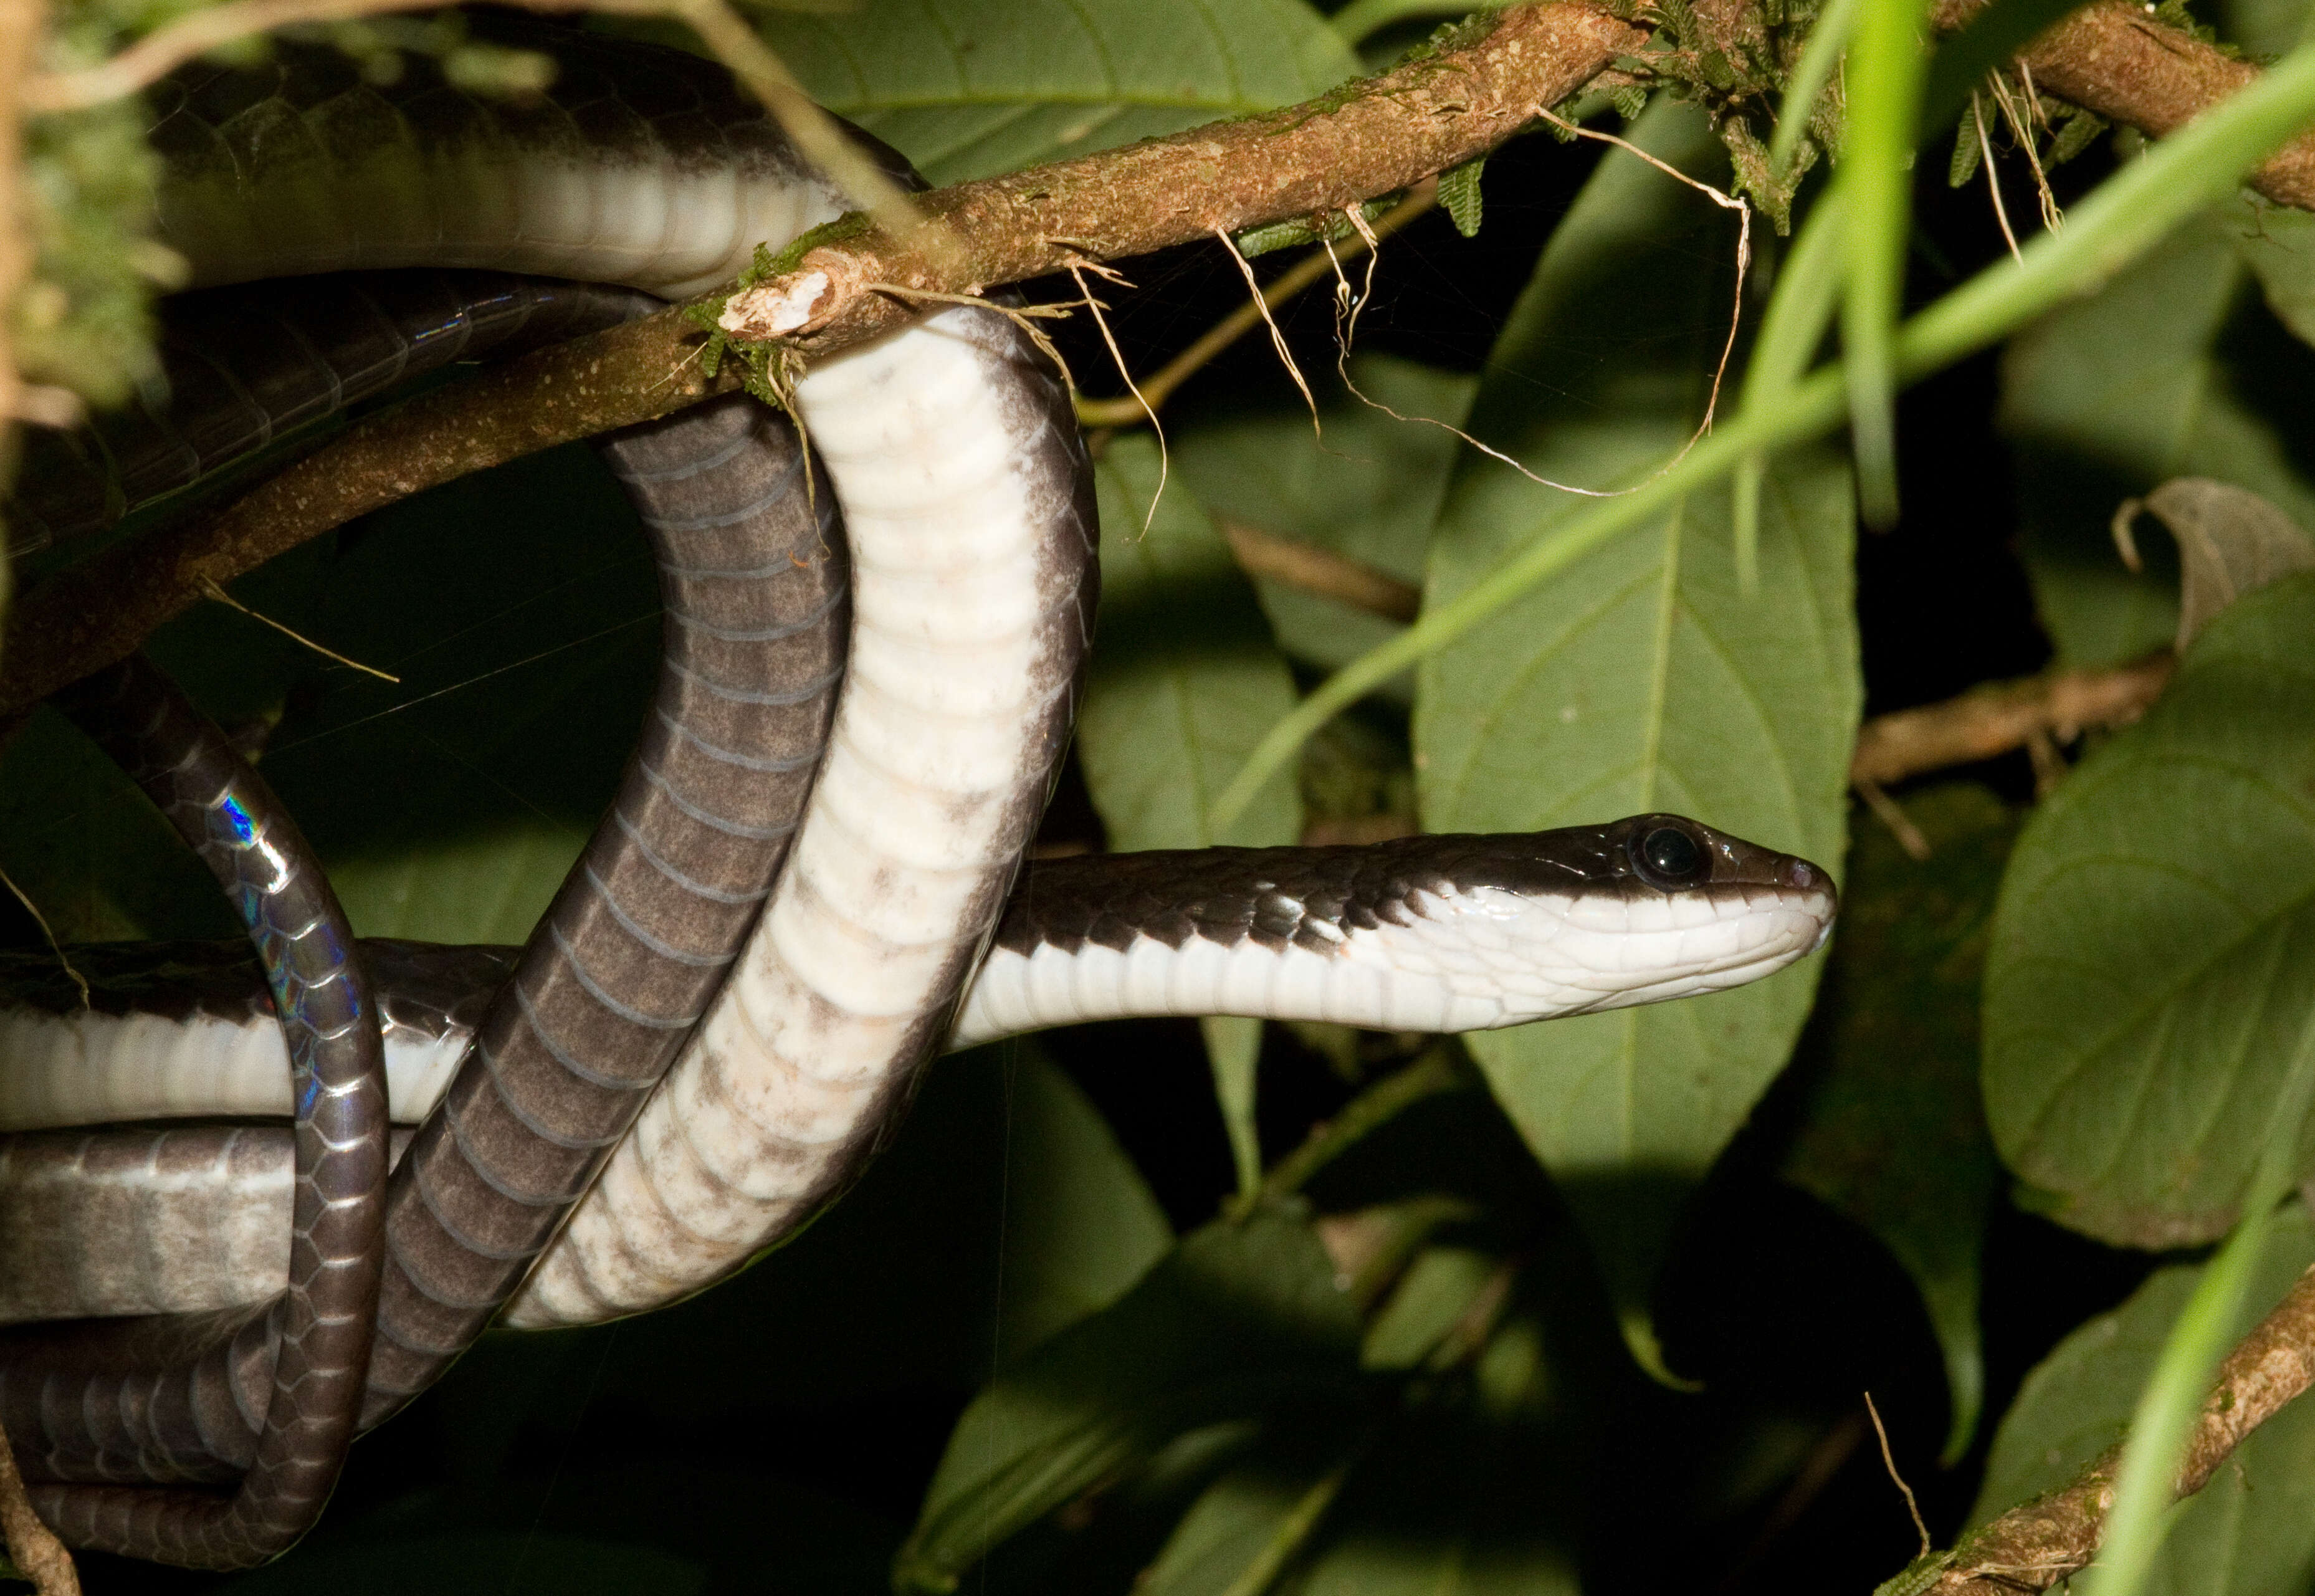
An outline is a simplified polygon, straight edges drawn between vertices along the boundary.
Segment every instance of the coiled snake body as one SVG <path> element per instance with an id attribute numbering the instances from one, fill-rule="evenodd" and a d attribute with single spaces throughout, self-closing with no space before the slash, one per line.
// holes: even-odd
<path id="1" fill-rule="evenodd" d="M 874 1143 L 924 1060 L 951 1035 L 993 1035 L 1107 1012 L 1273 1014 L 1459 1030 L 1709 990 L 1769 972 L 1821 944 L 1833 905 L 1823 872 L 1669 816 L 1521 839 L 1421 838 L 1379 849 L 1145 856 L 1121 879 L 1075 862 L 1039 872 L 998 921 L 1067 739 L 1094 598 L 1089 474 L 1063 389 L 1004 316 L 955 306 L 812 370 L 795 397 L 845 519 L 842 538 L 777 488 L 780 429 L 731 401 L 619 445 L 661 542 L 671 646 L 660 703 L 615 807 L 438 1099 L 462 1030 L 412 1046 L 395 1116 L 425 1121 L 393 1178 L 385 1282 L 366 1419 L 384 1417 L 457 1353 L 517 1288 L 506 1321 L 543 1326 L 608 1317 L 670 1301 L 739 1267 L 825 1201 Z M 563 70 L 554 98 L 527 109 L 483 104 L 417 70 L 382 90 L 323 52 L 289 52 L 272 74 L 182 74 L 155 133 L 173 170 L 163 197 L 164 235 L 210 283 L 362 264 L 545 270 L 679 295 L 729 278 L 753 251 L 838 213 L 840 202 L 716 70 L 687 58 L 556 34 Z M 101 1029 L 120 1020 L 17 1011 L 0 1035 L 13 1060 L 4 1094 L 18 1126 L 155 1114 L 279 1111 L 279 1054 L 243 1011 L 211 1061 L 163 1088 Z M 195 1478 L 229 1477 L 214 1440 L 153 1408 L 151 1428 L 108 1452 L 31 1387 L 67 1374 L 71 1343 L 53 1333 L 0 1352 L 0 1410 L 30 1468 L 128 1478 L 156 1454 Z M 129 1297 L 48 1281 L 42 1309 L 102 1313 L 255 1300 L 279 1285 L 268 1268 L 137 1272 Z M 89 1143 L 27 1142 L 1 1168 L 85 1169 Z M 748 492 L 669 514 L 648 501 L 710 484 L 736 463 Z M 239 1188 L 286 1189 L 283 1164 L 208 1157 Z M 67 1083 L 58 1058 L 102 1055 L 119 1081 Z M 848 664 L 832 722 L 826 714 L 849 592 Z M 150 1556 L 183 1554 L 113 1535 L 100 1543 Z M 743 681 L 728 652 L 769 649 Z M 245 1358 L 235 1389 L 268 1373 Z"/>

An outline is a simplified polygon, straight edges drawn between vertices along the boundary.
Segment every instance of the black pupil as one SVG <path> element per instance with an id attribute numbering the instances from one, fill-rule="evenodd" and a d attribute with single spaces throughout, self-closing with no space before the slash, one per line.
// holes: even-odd
<path id="1" fill-rule="evenodd" d="M 1668 878 L 1685 879 L 1698 873 L 1703 864 L 1702 850 L 1688 834 L 1675 828 L 1663 827 L 1653 830 L 1643 839 L 1641 849 L 1644 859 L 1653 870 Z"/>

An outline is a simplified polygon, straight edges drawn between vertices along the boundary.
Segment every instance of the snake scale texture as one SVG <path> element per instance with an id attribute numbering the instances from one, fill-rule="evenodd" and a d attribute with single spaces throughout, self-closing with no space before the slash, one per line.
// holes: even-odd
<path id="1" fill-rule="evenodd" d="M 640 511 L 660 566 L 666 636 L 657 698 L 613 806 L 481 1025 L 476 1051 L 396 1167 L 386 1213 L 386 1261 L 362 1423 L 374 1424 L 426 1386 L 481 1332 L 632 1120 L 720 981 L 784 856 L 824 740 L 842 660 L 848 575 L 830 498 L 802 492 L 805 460 L 792 425 L 741 396 L 607 438 L 601 450 Z M 225 361 L 205 326 L 268 320 L 298 350 L 333 347 L 354 304 L 364 370 L 404 375 L 438 349 L 477 347 L 440 330 L 483 325 L 505 338 L 546 319 L 563 334 L 652 306 L 649 297 L 467 271 L 404 282 L 400 274 L 310 284 L 296 304 L 258 306 L 261 290 L 213 290 L 191 327 L 178 325 L 172 353 L 213 368 Z M 1 1375 L 0 1408 L 33 1474 L 101 1479 L 186 1469 L 208 1478 L 249 1453 L 246 1391 L 264 1363 L 244 1335 L 233 1360 L 244 1411 L 154 1410 L 147 1431 L 99 1441 L 71 1411 L 10 1404 L 5 1394 L 76 1372 L 102 1338 L 25 1332 Z M 232 458 L 287 429 L 281 412 L 331 408 L 371 387 L 334 366 L 296 362 L 287 379 L 241 390 L 278 395 L 275 409 L 242 409 L 230 431 L 211 421 L 204 462 Z M 91 495 L 86 473 L 50 475 L 34 505 L 137 501 L 115 483 Z M 173 1343 L 148 1332 L 135 1345 L 147 1379 L 182 1378 L 191 1365 Z M 152 441 L 182 412 L 160 411 L 144 428 L 123 428 L 116 459 L 167 457 Z M 81 1544 L 188 1561 L 101 1523 L 72 1524 Z"/>
<path id="2" fill-rule="evenodd" d="M 288 1049 L 295 1099 L 296 1180 L 287 1290 L 256 1310 L 11 1332 L 0 1353 L 0 1404 L 16 1446 L 39 1453 L 50 1476 L 191 1481 L 217 1478 L 215 1471 L 179 1460 L 164 1435 L 173 1430 L 230 1454 L 240 1477 L 230 1495 L 94 1483 L 35 1485 L 33 1505 L 72 1542 L 196 1566 L 235 1567 L 276 1556 L 305 1532 L 325 1503 L 359 1420 L 379 1294 L 388 1146 L 386 1090 L 379 1030 L 349 923 L 292 820 L 219 732 L 140 657 L 78 683 L 56 701 L 132 776 L 220 881 L 262 959 Z M 235 1388 L 235 1373 L 255 1361 L 264 1372 L 247 1396 Z M 30 1419 L 54 1411 L 82 1421 L 50 1432 Z"/>

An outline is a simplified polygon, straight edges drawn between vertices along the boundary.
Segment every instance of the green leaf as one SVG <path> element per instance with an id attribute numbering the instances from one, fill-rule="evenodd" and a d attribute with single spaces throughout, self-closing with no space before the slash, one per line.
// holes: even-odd
<path id="1" fill-rule="evenodd" d="M 1019 1055 L 1007 1077 L 998 1356 L 1008 1362 L 1117 1300 L 1171 1249 L 1175 1237 L 1165 1215 L 1105 1122 L 1070 1078 L 1033 1048 L 1016 1042 L 1004 1050 Z"/>
<path id="2" fill-rule="evenodd" d="M 1332 1414 L 1281 1426 L 1245 1459 L 1213 1481 L 1183 1515 L 1157 1559 L 1134 1583 L 1135 1596 L 1263 1596 L 1308 1546 L 1364 1449 L 1364 1423 L 1354 1412 L 1349 1416 Z"/>
<path id="3" fill-rule="evenodd" d="M 2215 22 L 2220 35 L 2255 58 L 2272 58 L 2283 54 L 2299 43 L 2307 32 L 2311 15 L 2308 0 L 2222 0 L 2203 13 Z"/>
<path id="4" fill-rule="evenodd" d="M 1573 1596 L 1583 1588 L 1575 1568 L 1589 1469 L 1599 1461 L 1559 1409 L 1569 1384 L 1596 1381 L 1598 1364 L 1571 1365 L 1546 1353 L 1547 1333 L 1531 1308 L 1515 1307 L 1497 1329 L 1474 1366 L 1469 1398 L 1418 1405 L 1385 1435 L 1335 1501 L 1294 1591 L 1298 1596 Z"/>
<path id="5" fill-rule="evenodd" d="M 899 147 L 936 186 L 1085 154 L 1212 120 L 1291 103 L 1317 94 L 1359 70 L 1355 55 L 1311 8 L 1297 0 L 1236 0 L 1225 6 L 1188 0 L 1019 0 L 999 6 L 961 0 L 868 0 L 856 7 L 814 17 L 776 13 L 761 18 L 761 31 L 815 100 Z"/>
<path id="6" fill-rule="evenodd" d="M 2232 1223 L 2315 987 L 2315 671 L 2303 645 L 2315 619 L 2315 576 L 2299 575 L 2248 595 L 2204 630 L 2149 716 L 2089 757 L 2030 821 L 2013 857 L 1997 915 L 1986 983 L 1984 1093 L 1993 1134 L 2004 1157 L 2062 1221 L 2107 1241 L 2164 1247 L 2216 1237 Z"/>
<path id="7" fill-rule="evenodd" d="M 1783 1169 L 1786 1177 L 1875 1233 L 1913 1278 L 1945 1357 L 1951 1418 L 1942 1459 L 1950 1467 L 1967 1450 L 1978 1420 L 1984 1379 L 1979 1325 L 1981 1244 L 2000 1177 L 1981 1104 L 1978 1083 L 1980 985 L 1994 901 L 2019 817 L 1975 785 L 1952 784 L 1909 795 L 1904 807 L 1934 849 L 1928 861 L 1911 860 L 1885 828 L 1868 821 L 1852 844 L 1837 935 L 1802 1061 L 1823 1071 Z"/>
<path id="8" fill-rule="evenodd" d="M 1963 115 L 1957 129 L 1948 165 L 1947 181 L 1949 188 L 1959 189 L 1975 176 L 1981 164 L 1984 146 L 1980 143 L 1981 110 L 1974 103 Z"/>
<path id="9" fill-rule="evenodd" d="M 1481 180 L 1485 164 L 1484 155 L 1451 168 L 1439 175 L 1438 200 L 1449 214 L 1459 234 L 1467 239 L 1477 236 L 1484 215 Z"/>
<path id="10" fill-rule="evenodd" d="M 1587 555 L 1424 666 L 1415 728 L 1424 817 L 1433 830 L 1528 830 L 1671 809 L 1772 847 L 1836 863 L 1842 852 L 1847 761 L 1860 696 L 1849 597 L 1852 517 L 1847 471 L 1827 449 L 1779 455 L 1765 482 L 1759 593 L 1743 597 L 1734 570 L 1727 494 L 1699 494 Z M 1474 411 L 1473 431 L 1548 476 L 1600 488 L 1629 484 L 1670 458 L 1696 423 L 1716 353 L 1723 286 L 1696 264 L 1725 250 L 1726 225 L 1716 208 L 1640 163 L 1611 154 L 1560 227 L 1495 353 Z M 1673 1209 L 1783 1062 L 1809 1003 L 1814 966 L 1731 994 L 1473 1036 L 1472 1048 L 1512 1121 L 1579 1207 L 1628 1313 L 1644 1299 Z M 1441 517 L 1428 601 L 1449 602 L 1511 552 L 1550 537 L 1588 502 L 1467 457 Z M 1715 142 L 1695 111 L 1666 102 L 1642 119 L 1639 141 L 1676 164 L 1710 170 Z M 1654 306 L 1648 325 L 1619 338 L 1629 304 Z"/>
<path id="11" fill-rule="evenodd" d="M 1856 23 L 1858 0 L 1830 0 L 1816 13 L 1800 57 L 1791 71 L 1778 114 L 1770 155 L 1770 164 L 1780 173 L 1788 165 L 1808 128 L 1818 100 L 1841 58 Z"/>
<path id="12" fill-rule="evenodd" d="M 166 937 L 231 937 L 244 934 L 211 876 L 139 790 L 108 758 L 53 710 L 42 710 L 0 751 L 0 867 L 31 901 L 60 943 Z"/>
<path id="13" fill-rule="evenodd" d="M 1297 395 L 1259 412 L 1231 412 L 1184 428 L 1174 442 L 1175 469 L 1211 510 L 1276 535 L 1316 545 L 1414 583 L 1421 581 L 1432 527 L 1459 444 L 1449 427 L 1461 424 L 1477 385 L 1474 378 L 1383 354 L 1361 354 L 1348 363 L 1351 379 L 1373 404 L 1345 393 L 1321 407 L 1322 443 Z M 1394 623 L 1266 580 L 1255 584 L 1283 649 L 1293 657 L 1332 669 L 1403 629 Z M 1400 421 L 1375 405 L 1385 405 L 1413 421 Z"/>
<path id="14" fill-rule="evenodd" d="M 1354 1372 L 1359 1325 L 1352 1300 L 1335 1283 L 1334 1267 L 1307 1225 L 1268 1212 L 1244 1223 L 1216 1222 L 1190 1236 L 1115 1306 L 1048 1342 L 978 1396 L 953 1432 L 911 1537 L 895 1563 L 895 1588 L 903 1591 L 952 1591 L 964 1569 L 1019 1530 L 1193 1429 L 1225 1420 L 1259 1416 L 1292 1394 L 1336 1387 Z"/>
<path id="15" fill-rule="evenodd" d="M 2270 500 L 2301 526 L 2315 526 L 2315 491 L 2295 467 L 2284 436 L 2244 397 L 2245 382 L 2292 350 L 2287 341 L 2256 336 L 2220 346 L 2244 286 L 2243 253 L 2275 266 L 2281 253 L 2245 240 L 2223 211 L 2190 223 L 2095 296 L 2057 311 L 2014 338 L 2004 358 L 2000 425 L 2017 449 L 2024 555 L 2044 624 L 2067 667 L 2115 664 L 2169 643 L 2178 620 L 2176 565 L 2166 548 L 2153 547 L 2146 573 L 2129 573 L 2113 548 L 2107 523 L 2120 502 L 2176 475 L 2205 476 L 2232 483 Z"/>
<path id="16" fill-rule="evenodd" d="M 2268 1255 L 2279 1210 L 2293 1188 L 2301 1129 L 2315 1104 L 2315 1024 L 2303 1027 L 2260 1144 L 2256 1171 L 2243 1201 L 2243 1216 L 2207 1264 L 2171 1326 L 2132 1414 L 2127 1441 L 2114 1476 L 2114 1495 L 2091 1587 L 2105 1596 L 2138 1596 L 2156 1564 L 2168 1528 L 2178 1478 L 2220 1366 L 2257 1298 L 2259 1266 Z"/>
<path id="17" fill-rule="evenodd" d="M 2246 198 L 2225 213 L 2232 224 L 2239 256 L 2256 276 L 2268 308 L 2300 341 L 2315 344 L 2315 215 Z"/>
<path id="18" fill-rule="evenodd" d="M 2157 1272 L 2122 1308 L 2080 1326 L 2029 1374 L 1996 1437 L 1972 1522 L 1982 1522 L 2018 1504 L 2064 1485 L 2121 1436 L 2167 1334 L 2203 1271 L 2199 1266 L 2181 1265 Z M 2204 1488 L 2173 1519 L 2149 1591 L 2167 1596 L 2291 1596 L 2305 1588 L 2306 1571 L 2315 1554 L 2315 1405 L 2293 1403 L 2258 1428 Z M 2315 1257 L 2315 1229 L 2295 1205 L 2277 1216 L 2246 1308 L 2233 1332 L 2238 1337 L 2275 1304 Z"/>
<path id="19" fill-rule="evenodd" d="M 1293 706 L 1293 683 L 1253 593 L 1221 536 L 1181 480 L 1172 481 L 1157 500 L 1161 458 L 1155 440 L 1138 436 L 1114 439 L 1095 471 L 1101 507 L 1104 587 L 1096 644 L 1078 727 L 1078 748 L 1091 795 L 1117 851 L 1291 844 L 1300 831 L 1299 795 L 1282 776 L 1226 829 L 1212 824 L 1211 800 L 1273 722 Z M 1242 1191 L 1259 1182 L 1260 1157 L 1254 1116 L 1260 1021 L 1222 1016 L 1203 1024 Z"/>

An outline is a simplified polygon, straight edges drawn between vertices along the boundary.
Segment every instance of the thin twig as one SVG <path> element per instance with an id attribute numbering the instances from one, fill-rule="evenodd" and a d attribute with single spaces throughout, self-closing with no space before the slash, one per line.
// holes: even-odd
<path id="1" fill-rule="evenodd" d="M 152 31 L 93 67 L 35 76 L 26 86 L 22 101 L 29 112 L 40 113 L 85 109 L 132 94 L 203 54 L 241 38 L 288 26 L 340 21 L 433 8 L 435 0 L 228 0 L 225 3 L 192 12 Z M 542 0 L 532 10 L 569 10 L 580 3 L 550 6 Z"/>
<path id="2" fill-rule="evenodd" d="M 1853 778 L 1852 785 L 1868 809 L 1891 834 L 1909 857 L 1917 862 L 1926 862 L 1932 855 L 1932 847 L 1926 837 L 1902 807 L 1877 781 L 1863 777 Z"/>
<path id="3" fill-rule="evenodd" d="M 1331 1120 L 1317 1126 L 1299 1148 L 1274 1165 L 1256 1191 L 1233 1200 L 1231 1213 L 1241 1219 L 1253 1212 L 1263 1201 L 1278 1200 L 1298 1192 L 1326 1166 L 1372 1131 L 1415 1103 L 1432 1095 L 1462 1088 L 1470 1083 L 1459 1043 L 1443 1039 L 1431 1045 L 1416 1060 L 1365 1089 Z"/>
<path id="4" fill-rule="evenodd" d="M 1751 258 L 1751 207 L 1743 200 L 1699 181 L 1623 139 L 1572 124 L 1539 106 L 1536 114 L 1571 134 L 1612 144 L 1738 213 L 1740 220 L 1734 305 L 1729 332 L 1714 375 L 1704 417 L 1681 449 L 1643 482 L 1616 491 L 1585 488 L 1544 477 L 1506 452 L 1485 443 L 1460 427 L 1435 418 L 1405 415 L 1359 389 L 1347 372 L 1348 335 L 1338 341 L 1338 371 L 1348 390 L 1363 403 L 1397 421 L 1432 425 L 1450 432 L 1470 447 L 1507 466 L 1537 484 L 1583 497 L 1614 498 L 1635 492 L 1677 466 L 1712 428 L 1722 383 L 1741 327 L 1743 291 Z M 1350 213 L 1353 225 L 1365 233 L 1364 221 L 1354 209 Z"/>
<path id="5" fill-rule="evenodd" d="M 2143 0 L 2091 0 L 2035 38 L 2018 58 L 2040 86 L 2104 118 L 2157 137 L 2169 134 L 2258 77 L 2260 68 L 2147 16 Z M 2315 134 L 2302 134 L 2247 177 L 2249 184 L 2283 204 L 2315 209 Z M 1956 31 L 1982 12 L 1990 0 L 1935 0 L 1933 23 L 1942 32 Z"/>
<path id="6" fill-rule="evenodd" d="M 864 287 L 870 280 L 962 290 L 1062 271 L 1070 258 L 1117 259 L 1266 223 L 1326 215 L 1398 191 L 1494 147 L 1532 119 L 1535 104 L 1554 104 L 1645 41 L 1642 31 L 1584 4 L 1533 4 L 1489 13 L 1450 47 L 1330 93 L 1321 100 L 1218 123 L 918 197 L 922 209 L 953 225 L 971 261 L 963 277 L 945 276 L 916 254 L 872 229 L 831 235 L 803 252 L 791 269 L 730 297 L 718 325 L 742 341 L 780 336 L 814 356 L 874 336 L 904 320 L 903 308 Z M 800 281 L 817 278 L 813 319 L 799 328 L 791 318 Z"/>
<path id="7" fill-rule="evenodd" d="M 1992 205 L 2002 234 L 2014 260 L 2022 259 L 2022 253 L 2008 215 L 1996 165 L 1977 90 L 1971 91 L 1971 116 L 1980 146 Z"/>
<path id="8" fill-rule="evenodd" d="M 2036 734 L 2069 742 L 2088 728 L 2117 726 L 2136 720 L 2155 701 L 2175 669 L 2175 656 L 2165 649 L 2125 666 L 2107 669 L 2069 671 L 1982 686 L 1954 699 L 1876 716 L 1861 727 L 1850 770 L 1851 783 L 1891 785 L 1929 772 L 1988 759 L 2027 746 Z"/>
<path id="9" fill-rule="evenodd" d="M 1929 1556 L 1933 1549 L 1933 1542 L 1920 1511 L 1914 1493 L 1903 1477 L 1894 1462 L 1887 1432 L 1868 1389 L 1863 1395 L 1866 1407 L 1879 1442 L 1881 1453 L 1887 1472 L 1902 1494 L 1919 1536 L 1921 1557 Z"/>
<path id="10" fill-rule="evenodd" d="M 1267 325 L 1275 352 L 1306 402 L 1316 434 L 1323 445 L 1323 430 L 1315 397 L 1289 347 L 1249 263 L 1227 230 L 1218 227 L 1213 232 L 1241 272 L 1248 290 L 1251 302 Z"/>
<path id="11" fill-rule="evenodd" d="M 1420 611 L 1421 590 L 1370 566 L 1321 547 L 1284 538 L 1236 518 L 1218 514 L 1212 518 L 1230 546 L 1239 566 L 1250 576 L 1267 579 L 1398 623 L 1411 623 Z"/>
<path id="12" fill-rule="evenodd" d="M 347 657 L 297 632 L 284 624 L 243 604 L 210 578 L 203 577 L 201 582 L 205 596 L 273 629 L 316 654 L 386 682 L 400 685 L 400 677 Z"/>
<path id="13" fill-rule="evenodd" d="M 2044 229 L 2053 233 L 2062 229 L 2063 217 L 2039 158 L 2037 140 L 2029 114 L 2017 106 L 2000 73 L 1990 74 L 1990 83 L 2001 110 L 2025 155 L 2035 179 Z"/>
<path id="14" fill-rule="evenodd" d="M 44 915 L 29 895 L 4 870 L 0 870 L 0 884 L 4 884 L 35 922 L 63 971 L 77 988 L 83 1010 L 87 1012 L 93 1006 L 92 991 L 88 982 L 73 964 Z"/>
<path id="15" fill-rule="evenodd" d="M 1090 270 L 1116 280 L 1122 280 L 1114 270 L 1093 262 L 1072 259 L 1067 268 L 1079 290 L 1083 301 L 1101 333 L 1119 373 L 1133 397 L 1140 402 L 1157 438 L 1160 466 L 1158 481 L 1145 516 L 1142 530 L 1145 536 L 1152 524 L 1169 474 L 1170 455 L 1155 407 L 1149 403 L 1137 386 L 1104 313 L 1104 307 L 1085 279 L 1085 271 Z"/>
<path id="16" fill-rule="evenodd" d="M 1262 321 L 1262 309 L 1253 303 L 1239 305 L 1140 386 L 1140 395 L 1077 401 L 1079 422 L 1087 428 L 1135 426 L 1144 419 L 1143 397 L 1151 408 L 1160 408 L 1184 382 Z M 1263 288 L 1259 305 L 1274 309 L 1298 296 L 1329 270 L 1335 247 L 1329 243 L 1313 250 Z M 1436 206 L 1436 178 L 1428 178 L 1409 190 L 1401 202 L 1372 225 L 1375 237 L 1388 236 Z M 1353 256 L 1368 247 L 1362 239 L 1354 250 L 1345 244 L 1344 253 Z"/>

